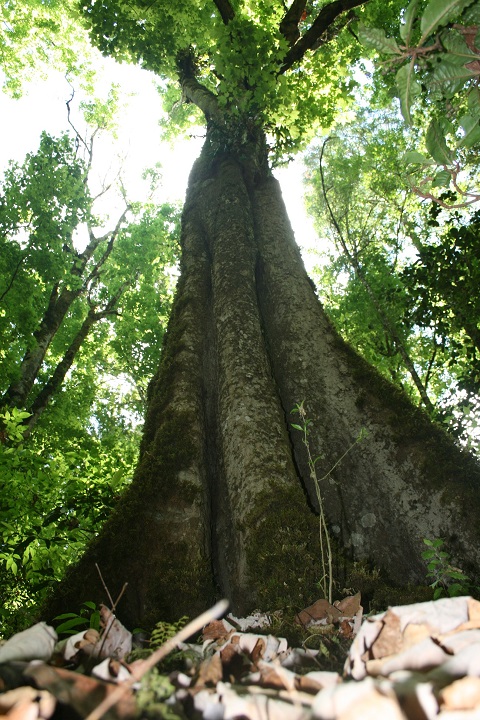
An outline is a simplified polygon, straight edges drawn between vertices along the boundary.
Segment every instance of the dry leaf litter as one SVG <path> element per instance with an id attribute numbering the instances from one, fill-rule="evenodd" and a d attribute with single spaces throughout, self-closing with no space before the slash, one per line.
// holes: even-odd
<path id="1" fill-rule="evenodd" d="M 146 688 L 156 687 L 149 675 L 135 683 L 145 659 L 127 663 L 132 647 L 132 635 L 107 608 L 102 606 L 101 633 L 89 629 L 59 643 L 54 629 L 42 622 L 14 636 L 0 647 L 0 719 L 21 720 L 103 717 L 111 720 L 132 718 L 136 716 L 204 720 L 371 720 L 480 720 L 480 602 L 468 597 L 443 599 L 425 603 L 389 608 L 384 614 L 363 618 L 358 594 L 333 605 L 321 599 L 298 614 L 295 621 L 311 631 L 340 634 L 352 640 L 343 675 L 318 669 L 318 651 L 289 648 L 286 639 L 254 631 L 268 628 L 269 618 L 258 613 L 250 618 L 214 620 L 203 629 L 203 645 L 181 643 L 177 646 L 189 660 L 184 669 L 163 677 L 155 670 L 153 675 L 165 681 L 163 695 L 154 690 L 152 703 L 143 707 L 138 703 Z M 99 714 L 100 707 L 110 696 L 112 707 Z"/>

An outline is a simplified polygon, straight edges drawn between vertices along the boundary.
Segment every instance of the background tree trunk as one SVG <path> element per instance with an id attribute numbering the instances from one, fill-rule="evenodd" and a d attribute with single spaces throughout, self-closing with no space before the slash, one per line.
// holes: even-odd
<path id="1" fill-rule="evenodd" d="M 97 561 L 113 596 L 127 580 L 130 584 L 118 612 L 133 625 L 197 613 L 218 596 L 228 596 L 235 612 L 303 606 L 317 598 L 320 573 L 316 503 L 300 433 L 291 427 L 293 405 L 304 400 L 311 426 L 312 455 L 320 455 L 318 470 L 332 534 L 353 558 L 369 558 L 399 584 L 424 579 L 425 568 L 420 556 L 423 537 L 444 537 L 450 551 L 462 558 L 462 567 L 478 573 L 479 518 L 479 469 L 474 460 L 458 451 L 448 437 L 339 338 L 325 315 L 307 275 L 286 214 L 279 187 L 255 148 L 247 164 L 230 152 L 214 153 L 209 137 L 192 171 L 183 216 L 181 274 L 158 373 L 151 383 L 140 459 L 133 483 L 99 537 L 59 587 L 49 606 L 49 615 L 74 608 L 84 599 L 101 599 L 104 594 L 95 569 Z M 330 471 L 364 428 L 370 434 Z"/>

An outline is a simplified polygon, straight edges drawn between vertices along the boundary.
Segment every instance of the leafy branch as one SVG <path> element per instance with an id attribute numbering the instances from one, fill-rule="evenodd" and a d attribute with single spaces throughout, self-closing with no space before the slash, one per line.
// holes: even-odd
<path id="1" fill-rule="evenodd" d="M 480 25 L 480 7 L 471 0 L 430 0 L 423 12 L 419 14 L 419 0 L 411 0 L 399 27 L 401 42 L 387 35 L 383 29 L 359 26 L 359 38 L 365 44 L 388 58 L 378 63 L 388 70 L 400 65 L 395 76 L 397 94 L 405 122 L 409 125 L 413 123 L 413 110 L 420 99 L 428 100 L 429 112 L 433 113 L 425 134 L 425 147 L 430 158 L 417 151 L 408 152 L 404 158 L 405 163 L 412 166 L 412 174 L 433 169 L 418 183 L 412 182 L 412 188 L 420 197 L 431 200 L 446 208 L 465 207 L 480 200 L 480 194 L 465 187 L 463 176 L 468 165 L 475 162 L 473 151 L 480 143 L 480 99 L 478 91 L 478 82 L 480 75 L 480 50 L 477 30 Z M 460 202 L 446 202 L 439 188 L 451 188 L 462 198 Z"/>

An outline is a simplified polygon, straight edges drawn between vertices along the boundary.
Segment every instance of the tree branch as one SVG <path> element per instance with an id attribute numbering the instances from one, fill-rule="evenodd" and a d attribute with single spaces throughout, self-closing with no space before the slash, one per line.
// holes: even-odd
<path id="1" fill-rule="evenodd" d="M 179 75 L 179 79 L 182 90 L 182 100 L 185 102 L 190 102 L 196 105 L 203 113 L 207 121 L 213 120 L 219 125 L 223 124 L 224 119 L 219 107 L 217 97 L 213 92 L 203 86 L 196 78 L 196 70 L 195 61 L 192 49 L 187 52 L 180 54 L 177 58 L 177 66 Z"/>
<path id="2" fill-rule="evenodd" d="M 3 292 L 0 297 L 0 304 L 3 300 L 12 287 L 18 273 L 23 262 L 28 256 L 26 255 L 22 255 L 18 262 L 8 283 L 6 288 Z"/>
<path id="3" fill-rule="evenodd" d="M 280 22 L 279 29 L 281 33 L 285 38 L 291 47 L 296 43 L 300 36 L 300 32 L 298 26 L 306 6 L 306 0 L 293 0 L 292 4 Z"/>
<path id="4" fill-rule="evenodd" d="M 127 214 L 130 209 L 130 205 L 127 205 L 117 222 L 115 228 L 110 232 L 103 236 L 100 240 L 106 240 L 108 237 L 108 243 L 106 248 L 101 257 L 95 265 L 91 272 L 89 274 L 84 283 L 83 288 L 86 288 L 93 279 L 99 276 L 99 272 L 111 253 L 115 242 L 125 220 Z M 89 232 L 93 236 L 90 226 L 88 226 Z"/>
<path id="5" fill-rule="evenodd" d="M 213 0 L 213 1 L 219 12 L 221 16 L 223 22 L 226 26 L 234 18 L 235 14 L 233 9 L 229 1 L 230 0 Z"/>
<path id="6" fill-rule="evenodd" d="M 335 0 L 321 9 L 317 17 L 312 25 L 303 36 L 291 48 L 287 54 L 280 71 L 280 75 L 290 68 L 297 62 L 302 59 L 307 50 L 312 50 L 316 49 L 322 36 L 333 24 L 339 15 L 355 7 L 365 4 L 369 0 Z"/>
<path id="7" fill-rule="evenodd" d="M 136 274 L 133 279 L 129 278 L 122 283 L 118 289 L 101 310 L 91 306 L 80 328 L 71 342 L 62 359 L 57 365 L 54 371 L 37 396 L 29 409 L 31 414 L 25 423 L 25 438 L 31 433 L 40 416 L 47 407 L 53 395 L 58 391 L 71 367 L 78 352 L 94 324 L 107 317 L 116 313 L 116 308 L 121 297 L 125 291 L 136 279 Z"/>

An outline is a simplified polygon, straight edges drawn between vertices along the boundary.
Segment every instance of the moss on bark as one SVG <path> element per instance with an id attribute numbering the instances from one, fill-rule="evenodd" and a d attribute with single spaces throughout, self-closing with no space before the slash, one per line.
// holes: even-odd
<path id="1" fill-rule="evenodd" d="M 402 394 L 359 357 L 334 331 L 309 282 L 283 206 L 279 187 L 266 168 L 257 140 L 241 155 L 207 139 L 205 149 L 192 171 L 183 218 L 182 243 L 182 272 L 158 372 L 151 384 L 141 455 L 134 482 L 102 533 L 58 590 L 50 607 L 50 615 L 70 609 L 85 599 L 102 599 L 102 589 L 93 564 L 97 560 L 113 595 L 126 580 L 130 585 L 119 612 L 132 625 L 196 614 L 219 595 L 229 597 L 233 611 L 241 614 L 260 606 L 264 609 L 300 608 L 317 599 L 320 568 L 316 499 L 300 434 L 291 428 L 293 406 L 304 399 L 311 426 L 312 455 L 319 456 L 317 470 L 330 530 L 336 542 L 350 559 L 367 558 L 400 585 L 424 580 L 425 568 L 421 556 L 423 536 L 445 536 L 450 551 L 477 576 L 479 572 L 480 471 L 476 463 L 463 453 Z M 369 438 L 353 446 L 338 466 L 338 462 L 363 427 Z"/>

